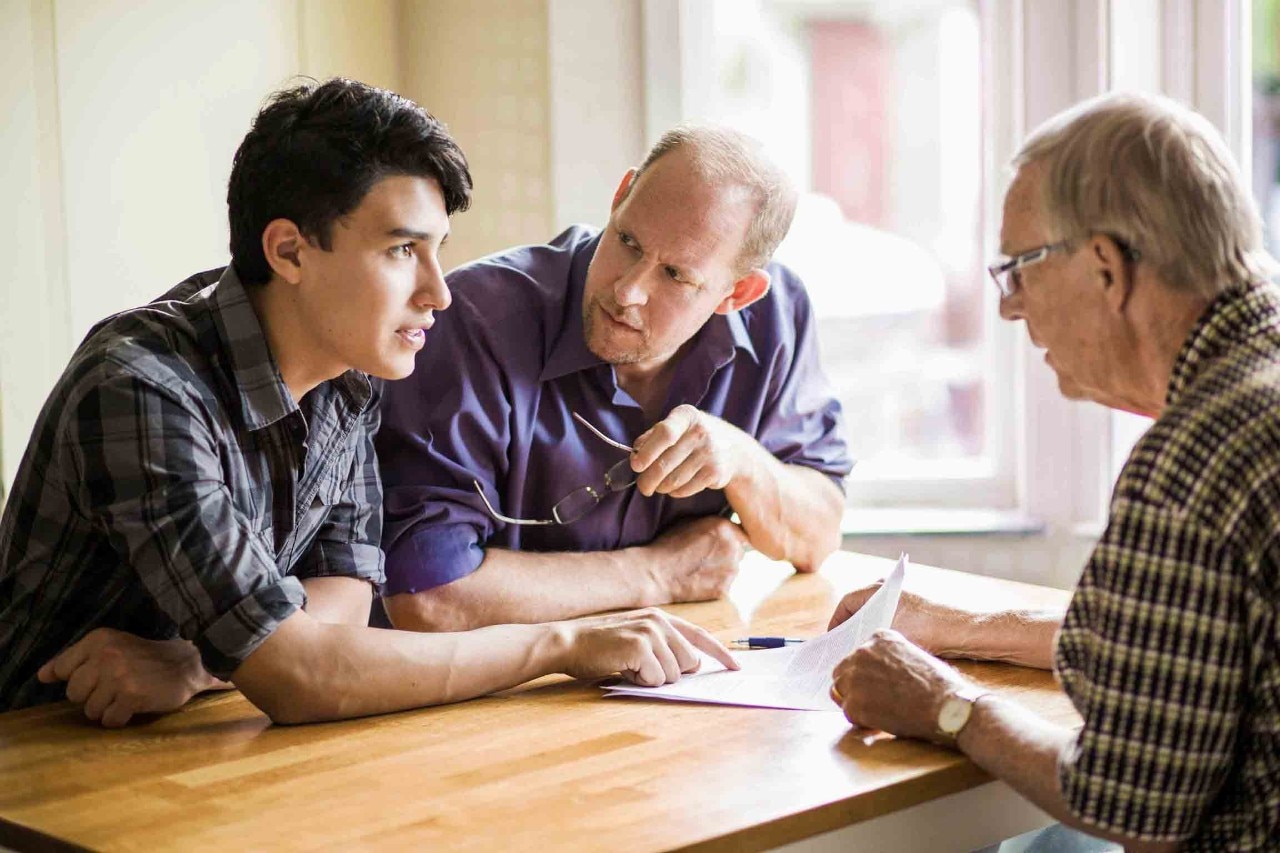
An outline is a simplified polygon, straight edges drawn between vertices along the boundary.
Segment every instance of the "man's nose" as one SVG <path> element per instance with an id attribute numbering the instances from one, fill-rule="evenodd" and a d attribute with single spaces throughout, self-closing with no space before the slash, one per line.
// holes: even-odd
<path id="1" fill-rule="evenodd" d="M 1023 319 L 1022 304 L 1022 293 L 1020 288 L 1008 296 L 1001 296 L 999 300 L 999 313 L 1002 319 L 1009 321 L 1013 321 Z"/>
<path id="2" fill-rule="evenodd" d="M 646 274 L 648 267 L 643 261 L 638 261 L 625 270 L 615 282 L 613 288 L 614 300 L 620 307 L 643 305 L 647 300 L 647 289 L 645 284 Z"/>
<path id="3" fill-rule="evenodd" d="M 420 265 L 420 275 L 417 288 L 414 294 L 414 304 L 423 309 L 446 310 L 451 304 L 452 298 L 437 258 L 433 258 Z"/>

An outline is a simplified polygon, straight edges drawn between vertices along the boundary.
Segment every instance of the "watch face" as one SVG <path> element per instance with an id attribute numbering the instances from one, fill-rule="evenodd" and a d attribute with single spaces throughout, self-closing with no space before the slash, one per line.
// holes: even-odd
<path id="1" fill-rule="evenodd" d="M 950 735 L 954 735 L 962 729 L 970 716 L 972 705 L 971 701 L 955 696 L 950 696 L 944 703 L 938 714 L 938 724 L 941 731 Z"/>

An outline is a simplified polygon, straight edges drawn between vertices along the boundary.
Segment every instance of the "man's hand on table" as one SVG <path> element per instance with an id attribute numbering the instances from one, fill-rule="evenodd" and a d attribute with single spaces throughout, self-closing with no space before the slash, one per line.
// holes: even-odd
<path id="1" fill-rule="evenodd" d="M 729 651 L 709 633 L 700 627 L 655 608 L 561 622 L 556 625 L 565 648 L 561 671 L 576 678 L 588 680 L 620 673 L 629 681 L 644 686 L 656 686 L 677 681 L 681 675 L 696 672 L 701 663 L 696 649 L 700 649 L 730 669 L 739 668 Z"/>
<path id="2" fill-rule="evenodd" d="M 718 515 L 694 519 L 677 525 L 644 548 L 656 591 L 656 599 L 661 603 L 699 601 L 714 599 L 725 595 L 736 576 L 748 542 L 746 535 L 739 526 Z"/>
<path id="3" fill-rule="evenodd" d="M 968 682 L 957 670 L 913 644 L 896 630 L 881 630 L 837 665 L 833 673 L 834 693 L 847 719 L 856 726 L 884 731 L 901 736 L 943 742 L 938 731 L 938 715 L 944 701 L 954 692 L 968 686 Z"/>
<path id="4" fill-rule="evenodd" d="M 210 689 L 229 689 L 232 685 L 215 678 L 205 670 L 194 645 L 182 639 L 151 641 L 111 628 L 98 628 L 64 650 L 39 669 L 38 678 L 42 683 L 67 682 L 66 695 L 69 700 L 82 705 L 86 717 L 108 727 L 123 727 L 135 714 L 168 712 L 178 709 L 199 692 Z"/>

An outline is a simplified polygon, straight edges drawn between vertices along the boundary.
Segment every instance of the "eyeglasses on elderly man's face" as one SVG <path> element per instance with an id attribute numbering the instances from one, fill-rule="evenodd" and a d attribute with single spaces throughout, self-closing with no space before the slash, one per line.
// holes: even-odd
<path id="1" fill-rule="evenodd" d="M 638 476 L 631 468 L 629 455 L 608 469 L 604 474 L 602 483 L 580 486 L 556 502 L 551 509 L 551 519 L 519 519 L 506 516 L 498 512 L 490 502 L 478 480 L 473 480 L 473 484 L 488 511 L 495 519 L 509 524 L 534 526 L 567 525 L 579 520 L 595 508 L 606 495 L 624 491 L 636 483 Z M 611 439 L 576 412 L 572 412 L 572 417 L 589 430 L 595 436 L 610 446 L 630 454 L 634 452 L 634 448 Z"/>
<path id="2" fill-rule="evenodd" d="M 1013 256 L 1002 256 L 989 266 L 988 271 L 1002 298 L 1010 298 L 1022 287 L 1021 270 L 1042 262 L 1053 252 L 1069 250 L 1071 242 L 1065 240 L 1040 246 Z M 1141 253 L 1113 235 L 1107 235 L 1116 243 L 1125 259 L 1134 263 L 1141 258 Z"/>

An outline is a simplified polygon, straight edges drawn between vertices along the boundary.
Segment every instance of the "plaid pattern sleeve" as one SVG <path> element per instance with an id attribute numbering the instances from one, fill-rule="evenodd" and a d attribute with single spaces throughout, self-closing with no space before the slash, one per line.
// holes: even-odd
<path id="1" fill-rule="evenodd" d="M 1195 831 L 1217 795 L 1233 763 L 1243 702 L 1247 660 L 1243 615 L 1238 606 L 1242 582 L 1234 559 L 1214 531 L 1203 529 L 1182 515 L 1128 499 L 1115 502 L 1108 528 L 1091 559 L 1063 628 L 1059 653 L 1062 678 L 1085 722 L 1074 746 L 1059 762 L 1060 790 L 1079 816 L 1096 827 L 1151 840 L 1185 838 Z"/>
<path id="2" fill-rule="evenodd" d="M 63 449 L 78 486 L 77 509 L 87 517 L 99 519 L 115 551 L 124 556 L 159 609 L 178 626 L 179 635 L 195 643 L 209 672 L 227 678 L 282 622 L 304 605 L 305 596 L 298 578 L 281 574 L 267 545 L 235 505 L 222 476 L 219 446 L 191 403 L 151 378 L 142 378 L 123 365 L 107 362 L 87 373 L 69 396 Z"/>

